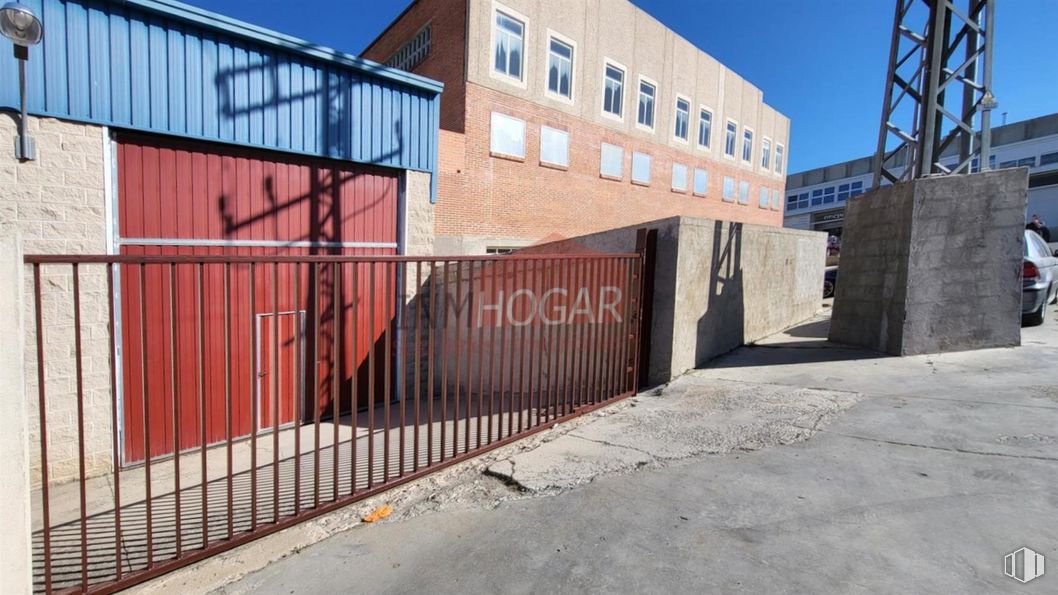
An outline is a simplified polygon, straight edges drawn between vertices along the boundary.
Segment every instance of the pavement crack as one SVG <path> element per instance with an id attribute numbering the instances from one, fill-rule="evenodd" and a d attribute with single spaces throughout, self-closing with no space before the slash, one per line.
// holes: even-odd
<path id="1" fill-rule="evenodd" d="M 1020 455 L 1014 454 L 983 451 L 950 447 L 945 447 L 874 438 L 824 430 L 820 430 L 823 432 L 849 438 L 866 441 L 894 445 L 943 451 L 964 454 L 1022 459 L 1028 459 L 1058 462 L 1058 457 L 1051 457 L 1040 455 Z"/>
<path id="2" fill-rule="evenodd" d="M 613 443 L 605 440 L 589 438 L 585 437 L 574 432 L 570 432 L 569 436 L 590 442 L 596 443 L 605 446 L 615 448 L 625 449 L 641 453 L 648 457 L 653 461 L 657 461 L 658 457 L 648 451 L 631 446 Z"/>

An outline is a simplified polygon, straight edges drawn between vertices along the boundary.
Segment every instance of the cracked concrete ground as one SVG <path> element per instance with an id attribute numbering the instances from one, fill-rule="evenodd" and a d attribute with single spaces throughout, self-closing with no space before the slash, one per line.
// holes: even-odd
<path id="1" fill-rule="evenodd" d="M 826 317 L 727 355 L 670 387 L 752 387 L 779 396 L 801 393 L 825 400 L 858 397 L 856 405 L 828 419 L 799 408 L 772 447 L 710 438 L 707 428 L 691 447 L 673 447 L 670 433 L 684 422 L 673 416 L 650 432 L 630 429 L 630 415 L 650 420 L 652 407 L 673 395 L 645 398 L 584 419 L 564 436 L 550 432 L 533 440 L 538 449 L 498 453 L 457 477 L 436 476 L 450 485 L 404 508 L 435 513 L 412 516 L 398 503 L 398 521 L 342 532 L 221 589 L 230 593 L 591 592 L 648 593 L 698 592 L 845 593 L 1056 592 L 1058 576 L 1047 575 L 1023 586 L 1002 575 L 1003 555 L 1025 545 L 1053 558 L 1058 553 L 1058 324 L 1023 329 L 1023 347 L 894 359 L 825 342 Z M 541 498 L 516 488 L 534 481 L 523 465 L 565 439 L 596 448 L 621 449 L 637 470 L 626 467 L 563 490 L 561 480 L 540 480 Z M 478 474 L 487 466 L 501 474 L 513 465 L 514 486 Z M 710 411 L 687 406 L 682 414 L 708 423 Z M 760 424 L 746 435 L 776 436 Z"/>

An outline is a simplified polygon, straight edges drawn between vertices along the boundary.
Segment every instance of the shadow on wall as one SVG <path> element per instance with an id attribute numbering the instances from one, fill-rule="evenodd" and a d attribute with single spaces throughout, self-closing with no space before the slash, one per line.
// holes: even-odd
<path id="1" fill-rule="evenodd" d="M 743 225 L 739 223 L 715 221 L 714 225 L 709 273 L 708 300 L 704 313 L 698 318 L 695 348 L 695 366 L 701 366 L 721 352 L 735 348 L 743 343 L 745 323 L 745 303 L 742 258 Z"/>

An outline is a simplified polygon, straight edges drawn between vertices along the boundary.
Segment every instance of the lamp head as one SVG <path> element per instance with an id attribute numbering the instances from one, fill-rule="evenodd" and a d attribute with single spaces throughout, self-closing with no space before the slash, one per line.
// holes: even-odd
<path id="1" fill-rule="evenodd" d="M 9 39 L 17 46 L 26 47 L 38 44 L 43 36 L 43 27 L 39 18 L 27 6 L 14 2 L 9 2 L 0 7 L 0 34 Z"/>

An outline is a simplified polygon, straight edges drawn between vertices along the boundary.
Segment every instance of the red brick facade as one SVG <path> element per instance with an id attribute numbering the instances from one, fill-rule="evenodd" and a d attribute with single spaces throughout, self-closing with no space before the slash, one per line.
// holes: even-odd
<path id="1" fill-rule="evenodd" d="M 436 237 L 482 237 L 500 247 L 507 240 L 535 241 L 554 234 L 568 237 L 678 215 L 782 226 L 781 204 L 785 181 L 783 176 L 761 177 L 740 166 L 736 160 L 679 149 L 640 138 L 522 98 L 467 82 L 465 72 L 466 2 L 419 0 L 363 53 L 368 59 L 385 60 L 432 18 L 432 46 L 430 55 L 413 72 L 443 81 L 439 183 L 435 219 Z M 491 113 L 495 111 L 526 121 L 525 160 L 490 156 Z M 541 165 L 539 148 L 541 124 L 570 132 L 569 165 L 565 170 Z M 624 147 L 623 180 L 613 180 L 600 177 L 600 149 L 603 142 Z M 632 151 L 651 154 L 651 182 L 649 187 L 631 183 Z M 688 192 L 671 191 L 672 163 L 676 162 L 688 166 Z M 779 210 L 758 207 L 761 185 L 779 191 Z M 708 189 L 704 197 L 693 194 L 693 171 L 696 167 L 708 171 Z M 725 175 L 736 180 L 735 202 L 724 202 L 721 197 Z M 750 182 L 749 204 L 738 204 L 738 182 Z"/>

